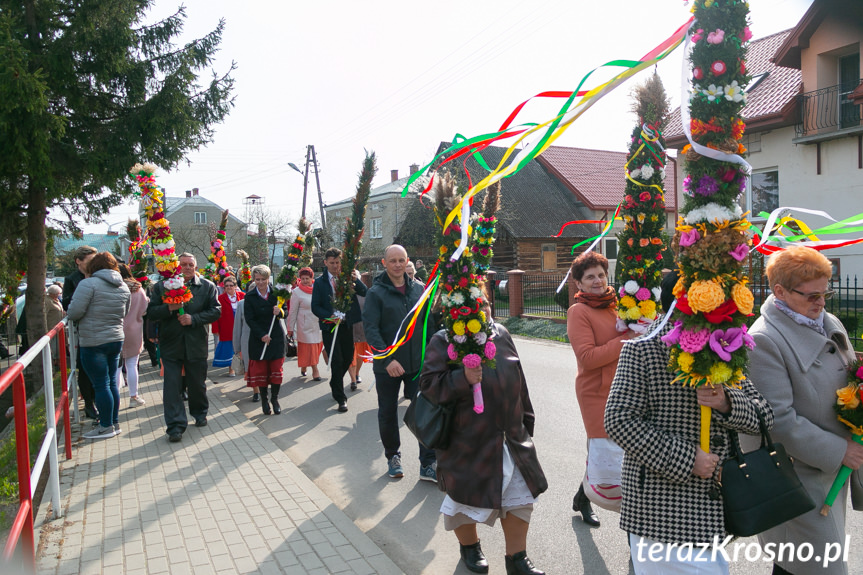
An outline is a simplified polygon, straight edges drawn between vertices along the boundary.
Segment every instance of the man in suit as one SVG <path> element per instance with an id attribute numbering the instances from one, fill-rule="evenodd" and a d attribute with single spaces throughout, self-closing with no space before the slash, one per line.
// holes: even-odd
<path id="1" fill-rule="evenodd" d="M 190 414 L 195 418 L 195 426 L 202 427 L 207 425 L 208 404 L 205 382 L 208 364 L 209 326 L 221 316 L 214 283 L 197 275 L 195 255 L 184 253 L 179 256 L 180 267 L 185 284 L 192 292 L 192 299 L 185 304 L 163 304 L 164 280 L 155 285 L 147 313 L 151 321 L 159 322 L 159 342 L 164 371 L 163 404 L 169 442 L 180 442 L 188 424 L 182 393 L 183 380 L 186 382 Z"/>
<path id="2" fill-rule="evenodd" d="M 73 256 L 77 269 L 64 278 L 61 301 L 63 309 L 67 310 L 78 285 L 85 277 L 84 269 L 97 252 L 96 248 L 86 245 L 82 245 L 75 249 Z M 95 392 L 91 381 L 85 370 L 81 368 L 80 350 L 76 350 L 77 380 L 80 393 L 85 403 L 85 416 L 94 419 L 98 419 L 98 411 L 95 406 Z M 22 320 L 26 317 L 23 313 Z"/>
<path id="3" fill-rule="evenodd" d="M 362 313 L 356 296 L 366 296 L 367 287 L 361 282 L 357 270 L 353 271 L 355 292 L 350 309 L 341 321 L 336 334 L 333 328 L 334 312 L 333 303 L 334 287 L 341 272 L 341 261 L 342 251 L 331 246 L 325 253 L 325 263 L 327 271 L 314 281 L 311 306 L 312 312 L 318 317 L 322 332 L 324 348 L 330 358 L 331 377 L 330 384 L 333 398 L 338 404 L 338 412 L 344 413 L 348 411 L 343 379 L 353 358 L 354 348 L 352 325 L 362 321 Z M 328 324 L 325 320 L 332 320 Z"/>

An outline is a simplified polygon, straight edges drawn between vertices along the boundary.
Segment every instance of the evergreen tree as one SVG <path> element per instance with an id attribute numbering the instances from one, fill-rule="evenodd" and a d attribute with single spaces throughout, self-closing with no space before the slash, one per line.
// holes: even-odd
<path id="1" fill-rule="evenodd" d="M 214 126 L 225 118 L 232 106 L 233 64 L 223 76 L 214 75 L 206 84 L 199 82 L 199 74 L 209 67 L 220 43 L 225 21 L 205 36 L 177 47 L 173 40 L 181 33 L 185 18 L 184 8 L 162 21 L 147 25 L 143 22 L 152 0 L 115 0 L 111 2 L 78 2 L 70 0 L 25 0 L 21 2 L 0 1 L 0 234 L 18 234 L 20 246 L 27 251 L 28 289 L 27 319 L 32 342 L 45 331 L 43 308 L 46 261 L 46 220 L 50 209 L 53 225 L 74 231 L 79 223 L 99 222 L 105 213 L 132 195 L 135 187 L 126 174 L 134 163 L 148 161 L 169 169 L 212 139 Z"/>

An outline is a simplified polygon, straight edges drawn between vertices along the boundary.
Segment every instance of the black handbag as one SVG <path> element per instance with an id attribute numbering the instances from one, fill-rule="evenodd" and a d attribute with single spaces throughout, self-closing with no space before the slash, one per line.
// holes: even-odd
<path id="1" fill-rule="evenodd" d="M 420 392 L 409 406 L 403 418 L 405 424 L 423 446 L 429 449 L 446 449 L 449 445 L 454 416 L 454 411 L 451 405 L 434 403 Z"/>
<path id="2" fill-rule="evenodd" d="M 815 508 L 815 503 L 806 491 L 793 468 L 793 459 L 788 456 L 782 444 L 773 442 L 767 430 L 763 417 L 759 411 L 759 423 L 762 439 L 759 450 L 743 454 L 737 433 L 729 429 L 731 456 L 722 463 L 719 481 L 720 490 L 724 501 L 725 526 L 729 533 L 743 537 L 755 535 L 801 515 Z"/>
<path id="3" fill-rule="evenodd" d="M 296 357 L 298 353 L 297 345 L 293 337 L 286 337 L 285 347 L 286 357 L 289 358 Z"/>

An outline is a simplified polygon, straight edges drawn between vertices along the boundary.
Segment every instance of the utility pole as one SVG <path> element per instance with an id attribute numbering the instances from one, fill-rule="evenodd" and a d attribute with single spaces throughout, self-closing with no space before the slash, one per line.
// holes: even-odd
<path id="1" fill-rule="evenodd" d="M 322 226 L 322 231 L 326 237 L 327 231 L 326 216 L 325 214 L 319 178 L 318 167 L 314 145 L 309 146 L 312 162 L 314 168 L 318 194 L 320 211 Z M 308 162 L 307 164 L 307 173 L 308 171 Z"/>
<path id="2" fill-rule="evenodd" d="M 302 210 L 301 216 L 304 218 L 306 214 L 306 207 L 307 191 L 309 171 L 309 161 L 313 146 L 309 145 L 307 148 L 307 153 L 305 165 L 304 178 L 304 188 Z"/>

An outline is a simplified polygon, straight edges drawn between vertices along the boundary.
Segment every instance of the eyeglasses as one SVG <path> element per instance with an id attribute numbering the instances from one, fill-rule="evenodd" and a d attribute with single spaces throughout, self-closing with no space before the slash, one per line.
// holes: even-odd
<path id="1" fill-rule="evenodd" d="M 807 298 L 807 302 L 813 303 L 817 302 L 817 300 L 823 297 L 825 301 L 832 299 L 835 293 L 832 289 L 822 293 L 820 292 L 805 293 L 793 288 L 790 291 L 794 292 Z"/>

